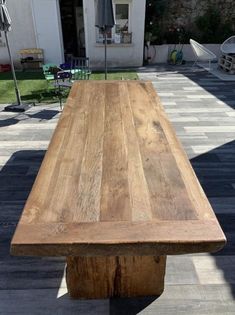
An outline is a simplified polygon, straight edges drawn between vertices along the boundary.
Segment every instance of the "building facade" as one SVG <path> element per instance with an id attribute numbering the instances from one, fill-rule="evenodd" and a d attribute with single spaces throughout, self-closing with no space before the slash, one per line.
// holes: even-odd
<path id="1" fill-rule="evenodd" d="M 143 59 L 144 35 L 145 11 L 145 0 L 113 0 L 114 8 L 114 12 L 116 24 L 110 33 L 108 49 L 108 63 L 112 66 L 138 66 L 142 65 Z M 98 67 L 102 65 L 104 56 L 103 41 L 102 33 L 100 35 L 98 29 L 94 27 L 94 22 L 90 22 L 95 20 L 95 7 L 93 1 L 84 1 L 84 5 L 86 38 L 86 47 L 87 53 L 94 65 Z"/>
<path id="2" fill-rule="evenodd" d="M 104 53 L 104 49 L 103 36 L 95 26 L 95 14 L 96 0 L 7 0 L 7 4 L 12 20 L 12 30 L 9 35 L 9 39 L 15 63 L 19 63 L 19 56 L 18 51 L 22 49 L 35 48 L 42 48 L 44 52 L 44 59 L 45 63 L 52 63 L 61 64 L 69 55 L 80 56 L 85 56 L 90 58 L 91 67 L 103 67 Z M 145 0 L 113 0 L 114 12 L 116 24 L 112 30 L 108 35 L 108 65 L 112 67 L 123 66 L 138 66 L 142 65 L 143 59 L 144 33 L 145 11 Z M 3 34 L 1 34 L 0 41 L 0 63 L 8 63 L 8 55 L 4 40 Z"/>

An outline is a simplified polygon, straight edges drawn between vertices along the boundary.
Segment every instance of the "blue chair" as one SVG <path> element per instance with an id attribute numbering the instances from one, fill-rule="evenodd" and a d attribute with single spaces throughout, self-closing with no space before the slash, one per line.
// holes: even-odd
<path id="1" fill-rule="evenodd" d="M 89 58 L 85 57 L 73 57 L 71 61 L 71 70 L 73 77 L 74 80 L 89 80 L 91 73 L 89 62 Z"/>

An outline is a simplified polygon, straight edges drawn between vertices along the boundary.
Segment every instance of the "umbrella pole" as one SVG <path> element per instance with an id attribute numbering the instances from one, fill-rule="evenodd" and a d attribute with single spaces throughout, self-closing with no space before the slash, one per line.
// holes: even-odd
<path id="1" fill-rule="evenodd" d="M 107 80 L 107 35 L 106 30 L 104 34 L 105 40 L 105 80 Z"/>
<path id="2" fill-rule="evenodd" d="M 12 73 L 15 87 L 15 91 L 17 100 L 17 105 L 21 105 L 22 104 L 20 94 L 17 83 L 17 79 L 16 78 L 14 66 L 13 62 L 10 48 L 8 38 L 7 32 L 5 30 L 5 37 L 8 51 L 10 60 Z"/>

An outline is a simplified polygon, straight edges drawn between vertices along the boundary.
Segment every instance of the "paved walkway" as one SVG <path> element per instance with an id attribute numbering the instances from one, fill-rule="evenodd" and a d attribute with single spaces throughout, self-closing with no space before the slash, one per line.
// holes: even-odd
<path id="1" fill-rule="evenodd" d="M 86 301 L 73 301 L 68 298 L 64 277 L 64 258 L 44 258 L 10 257 L 9 252 L 10 241 L 24 205 L 31 188 L 60 113 L 57 105 L 38 106 L 20 115 L 2 112 L 3 106 L 0 106 L 0 294 L 0 314 L 31 314 L 96 314 L 100 315 L 139 314 L 174 314 L 196 315 L 235 314 L 235 145 L 235 83 L 223 82 L 200 69 L 194 72 L 186 67 L 159 67 L 139 70 L 140 79 L 151 80 L 159 93 L 166 111 L 185 149 L 228 238 L 228 245 L 220 253 L 168 257 L 165 293 L 158 299 L 151 298 Z"/>

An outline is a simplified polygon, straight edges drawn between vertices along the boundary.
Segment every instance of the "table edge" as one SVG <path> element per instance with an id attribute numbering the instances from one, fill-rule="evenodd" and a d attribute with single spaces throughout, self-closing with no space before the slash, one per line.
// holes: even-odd
<path id="1" fill-rule="evenodd" d="M 75 223 L 29 224 L 24 224 L 17 227 L 16 231 L 11 243 L 11 254 L 16 256 L 20 255 L 31 256 L 90 256 L 147 255 L 173 255 L 204 252 L 216 252 L 223 248 L 226 243 L 226 237 L 215 219 L 211 220 L 169 221 L 152 222 L 152 221 L 130 223 L 125 221 L 115 222 Z M 138 238 L 136 233 L 140 233 L 141 237 Z"/>

